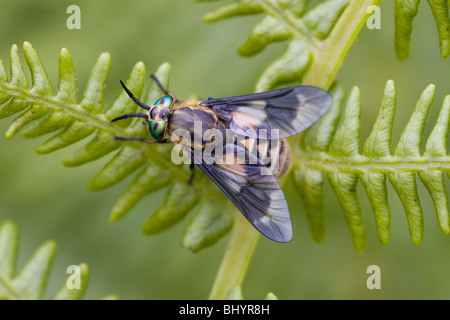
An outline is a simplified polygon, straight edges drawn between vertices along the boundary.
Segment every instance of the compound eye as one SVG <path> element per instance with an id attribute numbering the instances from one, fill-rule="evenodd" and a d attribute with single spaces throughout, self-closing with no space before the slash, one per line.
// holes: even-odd
<path id="1" fill-rule="evenodd" d="M 150 133 L 154 139 L 158 141 L 162 141 L 164 138 L 166 130 L 166 125 L 167 125 L 165 121 L 159 121 L 161 120 L 157 121 L 149 121 L 149 127 Z"/>
<path id="2" fill-rule="evenodd" d="M 170 108 L 172 104 L 172 97 L 168 96 L 165 96 L 156 101 L 155 106 L 158 106 L 166 108 Z"/>

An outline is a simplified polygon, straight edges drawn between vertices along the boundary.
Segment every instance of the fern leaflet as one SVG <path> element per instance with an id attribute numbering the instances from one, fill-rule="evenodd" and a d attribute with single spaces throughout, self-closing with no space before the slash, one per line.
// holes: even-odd
<path id="1" fill-rule="evenodd" d="M 356 184 L 359 179 L 363 182 L 374 213 L 379 241 L 384 244 L 388 242 L 390 234 L 390 217 L 386 184 L 388 178 L 402 202 L 405 209 L 412 242 L 417 246 L 421 243 L 423 236 L 423 215 L 417 190 L 416 173 L 428 190 L 434 202 L 441 230 L 446 234 L 450 232 L 449 225 L 448 196 L 445 190 L 444 176 L 450 169 L 450 158 L 446 151 L 446 138 L 448 130 L 450 95 L 444 99 L 439 117 L 426 143 L 425 151 L 421 153 L 420 148 L 426 117 L 434 97 L 435 85 L 430 85 L 423 91 L 409 120 L 392 154 L 390 150 L 392 134 L 392 126 L 396 104 L 396 92 L 393 81 L 388 81 L 385 88 L 378 117 L 361 153 L 359 146 L 361 101 L 359 89 L 355 87 L 350 93 L 345 109 L 342 125 L 337 127 L 343 103 L 343 89 L 337 84 L 332 91 L 336 99 L 332 109 L 317 125 L 303 135 L 301 145 L 296 154 L 296 166 L 293 171 L 293 178 L 300 193 L 309 219 L 310 226 L 314 239 L 318 242 L 323 240 L 325 229 L 323 206 L 323 172 L 325 172 L 336 194 L 350 229 L 356 249 L 362 252 L 366 243 L 366 233 L 356 192 Z"/>

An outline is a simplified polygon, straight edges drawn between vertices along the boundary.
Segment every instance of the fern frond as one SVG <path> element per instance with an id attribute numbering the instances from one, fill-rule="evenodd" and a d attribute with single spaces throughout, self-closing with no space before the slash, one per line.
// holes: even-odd
<path id="1" fill-rule="evenodd" d="M 20 113 L 7 130 L 5 138 L 11 138 L 20 131 L 23 138 L 34 138 L 53 133 L 51 137 L 36 147 L 35 152 L 45 154 L 66 147 L 87 137 L 93 136 L 85 145 L 63 158 L 63 164 L 70 167 L 77 166 L 96 160 L 114 152 L 115 154 L 89 183 L 88 187 L 93 190 L 100 190 L 116 184 L 140 168 L 135 178 L 119 197 L 110 214 L 110 221 L 117 221 L 124 217 L 136 204 L 148 194 L 167 187 L 168 191 L 164 204 L 145 222 L 142 229 L 145 234 L 152 235 L 163 231 L 180 221 L 191 211 L 196 212 L 188 226 L 182 241 L 183 246 L 198 251 L 213 244 L 230 230 L 233 222 L 233 216 L 225 208 L 230 208 L 225 197 L 209 187 L 213 183 L 198 174 L 191 188 L 186 185 L 190 175 L 187 168 L 174 165 L 170 160 L 170 145 L 148 145 L 138 142 L 123 143 L 114 139 L 114 136 L 146 136 L 148 132 L 141 122 L 128 119 L 112 125 L 110 121 L 115 117 L 136 111 L 136 104 L 122 91 L 104 111 L 103 103 L 104 90 L 110 66 L 110 55 L 106 53 L 101 54 L 93 68 L 83 95 L 81 102 L 77 103 L 77 90 L 75 73 L 70 52 L 66 49 L 61 49 L 59 63 L 59 81 L 57 93 L 53 93 L 51 84 L 37 53 L 30 43 L 25 42 L 23 48 L 25 58 L 31 73 L 31 85 L 26 77 L 17 46 L 13 45 L 11 50 L 10 63 L 11 74 L 10 79 L 2 62 L 0 66 L 0 118 Z M 145 66 L 141 61 L 134 66 L 126 83 L 127 87 L 146 104 L 153 104 L 162 94 L 157 84 L 152 82 L 149 87 L 148 91 L 144 94 Z M 166 63 L 159 67 L 155 74 L 164 86 L 168 87 L 170 65 Z M 218 206 L 223 210 L 209 210 Z"/>
<path id="2" fill-rule="evenodd" d="M 18 54 L 17 46 L 13 46 L 11 53 L 11 79 L 7 77 L 4 66 L 0 65 L 0 98 L 3 102 L 0 109 L 0 114 L 9 115 L 21 112 L 7 131 L 7 138 L 21 130 L 26 137 L 36 137 L 56 131 L 52 137 L 38 147 L 37 151 L 53 151 L 92 135 L 89 142 L 62 160 L 65 165 L 76 166 L 92 161 L 115 151 L 114 156 L 89 183 L 89 188 L 97 190 L 114 185 L 138 169 L 138 173 L 119 197 L 111 211 L 110 221 L 119 221 L 141 200 L 148 194 L 164 188 L 168 190 L 162 206 L 145 221 L 141 231 L 150 236 L 162 232 L 193 213 L 182 238 L 182 245 L 196 252 L 213 244 L 230 231 L 235 217 L 228 211 L 235 210 L 225 196 L 215 188 L 205 175 L 197 175 L 192 187 L 186 185 L 190 175 L 186 167 L 176 166 L 170 160 L 170 145 L 149 145 L 134 141 L 124 143 L 114 140 L 114 136 L 147 136 L 146 128 L 136 119 L 128 119 L 116 125 L 111 125 L 110 120 L 122 114 L 136 111 L 136 107 L 122 91 L 104 112 L 103 109 L 103 91 L 110 64 L 109 54 L 101 54 L 94 67 L 82 100 L 78 105 L 72 92 L 76 87 L 70 53 L 64 48 L 60 56 L 60 81 L 57 94 L 52 94 L 50 83 L 35 51 L 29 43 L 24 43 L 24 54 L 32 74 L 32 84 L 29 88 Z M 424 153 L 419 152 L 425 118 L 434 96 L 434 86 L 429 86 L 419 99 L 415 110 L 392 154 L 390 144 L 393 117 L 395 112 L 396 94 L 393 82 L 389 81 L 386 86 L 378 119 L 361 153 L 359 142 L 361 102 L 359 90 L 356 86 L 351 92 L 345 109 L 342 125 L 338 127 L 344 96 L 343 88 L 338 84 L 330 89 L 335 99 L 332 108 L 320 121 L 301 136 L 300 145 L 294 149 L 294 180 L 302 197 L 314 239 L 318 242 L 323 240 L 325 232 L 325 218 L 323 206 L 323 175 L 326 174 L 341 205 L 357 250 L 363 251 L 366 241 L 366 234 L 355 186 L 359 179 L 363 182 L 375 215 L 379 241 L 388 243 L 390 231 L 390 217 L 387 199 L 386 178 L 390 180 L 404 205 L 413 243 L 419 245 L 423 236 L 423 218 L 416 185 L 416 172 L 429 191 L 436 206 L 442 231 L 449 233 L 448 201 L 443 182 L 444 172 L 449 169 L 449 158 L 446 152 L 450 97 L 445 100 L 436 126 L 427 141 Z M 162 94 L 156 83 L 152 82 L 147 92 L 143 93 L 145 74 L 144 63 L 138 63 L 131 72 L 126 84 L 147 104 L 151 104 Z M 170 69 L 169 64 L 162 64 L 155 73 L 167 88 Z"/>
<path id="3" fill-rule="evenodd" d="M 450 95 L 444 99 L 438 119 L 426 143 L 425 150 L 421 154 L 420 149 L 426 117 L 433 101 L 435 89 L 434 85 L 429 85 L 422 93 L 411 116 L 402 133 L 393 153 L 390 150 L 392 134 L 392 127 L 396 104 L 396 91 L 393 81 L 388 81 L 385 87 L 378 117 L 369 136 L 364 144 L 363 151 L 359 151 L 361 102 L 359 89 L 355 87 L 350 93 L 345 109 L 342 124 L 338 127 L 343 98 L 343 89 L 338 84 L 331 91 L 335 99 L 332 109 L 312 128 L 303 135 L 300 148 L 296 150 L 293 178 L 302 199 L 314 239 L 318 242 L 323 241 L 325 229 L 325 220 L 323 205 L 323 172 L 326 174 L 336 194 L 350 229 L 356 249 L 360 252 L 364 249 L 366 242 L 366 232 L 356 191 L 356 185 L 359 179 L 362 181 L 374 213 L 379 241 L 384 244 L 388 242 L 390 234 L 390 215 L 387 195 L 386 180 L 390 181 L 404 206 L 412 242 L 419 246 L 423 237 L 423 214 L 417 189 L 416 176 L 424 183 L 434 202 L 441 230 L 446 234 L 450 232 L 449 225 L 448 196 L 445 189 L 444 176 L 450 169 L 450 158 L 446 150 L 446 138 L 448 131 Z"/>
<path id="4" fill-rule="evenodd" d="M 313 55 L 322 47 L 321 40 L 325 39 L 330 32 L 337 19 L 348 4 L 350 0 L 324 1 L 306 11 L 308 1 L 304 0 L 281 1 L 271 0 L 248 0 L 242 1 L 238 0 L 224 5 L 204 16 L 204 20 L 208 22 L 216 21 L 239 15 L 263 13 L 263 17 L 255 26 L 244 43 L 239 48 L 239 53 L 244 56 L 250 56 L 260 53 L 269 44 L 282 41 L 289 41 L 286 50 L 282 56 L 266 68 L 256 86 L 256 91 L 265 91 L 281 83 L 299 81 L 314 59 Z"/>
<path id="5" fill-rule="evenodd" d="M 344 15 L 365 14 L 360 11 L 364 11 L 371 5 L 378 5 L 381 1 L 329 0 L 324 0 L 317 3 L 312 7 L 308 7 L 309 1 L 305 0 L 232 0 L 204 16 L 205 22 L 214 22 L 233 17 L 260 14 L 264 16 L 252 29 L 247 39 L 239 48 L 238 53 L 244 56 L 252 56 L 263 51 L 266 46 L 276 42 L 288 41 L 285 51 L 281 57 L 269 65 L 262 74 L 256 86 L 256 91 L 266 91 L 280 84 L 302 80 L 308 84 L 321 85 L 312 79 L 307 79 L 308 69 L 314 69 L 313 64 L 317 61 L 321 62 L 321 53 L 331 51 L 340 56 L 340 50 L 336 50 L 336 43 L 347 43 L 338 38 L 343 32 L 338 25 L 339 20 L 346 21 Z M 405 60 L 409 55 L 413 21 L 418 12 L 420 0 L 395 0 L 395 48 L 398 59 Z M 447 0 L 427 0 L 434 17 L 437 26 L 441 56 L 445 59 L 450 55 L 450 18 Z M 350 28 L 345 32 L 358 34 L 362 26 L 352 26 L 357 28 Z M 322 86 L 328 88 L 331 82 Z M 210 0 L 195 0 L 199 2 Z M 334 61 L 329 64 L 334 65 Z"/>
<path id="6" fill-rule="evenodd" d="M 0 300 L 31 300 L 42 299 L 49 277 L 56 251 L 56 243 L 51 240 L 47 241 L 38 248 L 33 255 L 23 267 L 21 271 L 15 275 L 17 253 L 18 249 L 18 229 L 15 223 L 11 221 L 0 222 Z M 89 277 L 89 271 L 88 267 L 84 262 L 77 266 L 80 272 L 79 288 L 69 288 L 66 281 L 62 286 L 52 297 L 56 300 L 81 300 L 84 296 L 88 285 Z"/>
<path id="7" fill-rule="evenodd" d="M 255 92 L 266 91 L 282 83 L 297 82 L 301 80 L 308 84 L 328 88 L 334 80 L 334 74 L 352 43 L 363 27 L 360 21 L 364 21 L 364 17 L 368 15 L 366 10 L 369 5 L 378 5 L 379 0 L 354 1 L 350 0 L 326 0 L 320 1 L 311 7 L 308 0 L 232 0 L 204 16 L 205 22 L 213 22 L 232 17 L 257 14 L 262 14 L 262 18 L 251 31 L 247 39 L 239 48 L 239 53 L 244 56 L 252 56 L 263 51 L 266 46 L 276 42 L 287 41 L 286 49 L 282 56 L 268 66 L 263 72 L 256 86 Z M 324 63 L 323 56 L 328 52 L 333 52 L 335 56 L 329 63 Z M 363 17 L 354 25 L 349 23 L 346 17 L 359 16 Z M 332 72 L 323 70 L 323 74 L 316 70 L 317 65 L 323 68 L 333 66 Z M 308 74 L 308 70 L 314 70 L 315 75 Z"/>
<path id="8" fill-rule="evenodd" d="M 409 55 L 413 20 L 417 14 L 420 2 L 420 0 L 395 0 L 395 47 L 397 56 L 399 60 L 405 60 Z M 440 51 L 442 58 L 445 59 L 450 55 L 450 21 L 448 4 L 446 0 L 428 0 L 429 5 L 433 14 L 436 24 L 438 32 Z"/>

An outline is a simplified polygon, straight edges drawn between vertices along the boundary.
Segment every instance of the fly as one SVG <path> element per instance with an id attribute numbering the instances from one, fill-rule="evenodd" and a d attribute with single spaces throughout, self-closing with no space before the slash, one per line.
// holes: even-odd
<path id="1" fill-rule="evenodd" d="M 259 93 L 200 101 L 193 100 L 181 102 L 170 92 L 165 89 L 153 74 L 152 76 L 165 95 L 159 99 L 151 106 L 145 105 L 132 94 L 121 81 L 122 86 L 132 100 L 147 112 L 143 113 L 131 113 L 115 118 L 111 122 L 132 117 L 144 118 L 153 139 L 141 138 L 114 137 L 119 140 L 135 140 L 151 143 L 171 143 L 181 146 L 191 160 L 191 171 L 197 165 L 225 194 L 256 229 L 269 239 L 279 242 L 289 242 L 292 237 L 292 228 L 290 216 L 285 197 L 277 180 L 289 167 L 289 145 L 284 139 L 303 131 L 315 122 L 328 110 L 332 103 L 332 96 L 326 91 L 314 86 L 296 86 Z M 181 140 L 174 138 L 181 129 L 189 134 Z M 216 133 L 212 139 L 202 139 L 206 133 L 211 131 Z M 215 162 L 205 156 L 208 149 Z"/>

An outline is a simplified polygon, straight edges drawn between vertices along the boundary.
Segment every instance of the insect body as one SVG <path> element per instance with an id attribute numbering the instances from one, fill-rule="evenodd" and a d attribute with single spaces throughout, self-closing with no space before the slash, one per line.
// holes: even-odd
<path id="1" fill-rule="evenodd" d="M 332 99 L 329 93 L 319 88 L 310 86 L 297 86 L 253 94 L 216 99 L 210 98 L 204 101 L 178 101 L 174 95 L 163 88 L 156 77 L 152 76 L 165 94 L 150 107 L 142 103 L 120 82 L 131 99 L 148 112 L 126 114 L 111 121 L 115 121 L 131 117 L 140 117 L 145 119 L 153 139 L 116 137 L 121 140 L 138 140 L 150 143 L 169 143 L 168 137 L 172 138 L 172 143 L 179 145 L 188 153 L 191 160 L 191 168 L 196 165 L 220 188 L 255 228 L 268 238 L 278 242 L 289 242 L 292 237 L 292 229 L 288 207 L 283 193 L 276 178 L 283 174 L 289 165 L 289 148 L 284 138 L 294 135 L 304 130 L 320 118 L 331 107 Z M 180 142 L 177 132 L 181 130 L 187 133 Z M 212 138 L 205 139 L 205 134 L 214 132 Z"/>

